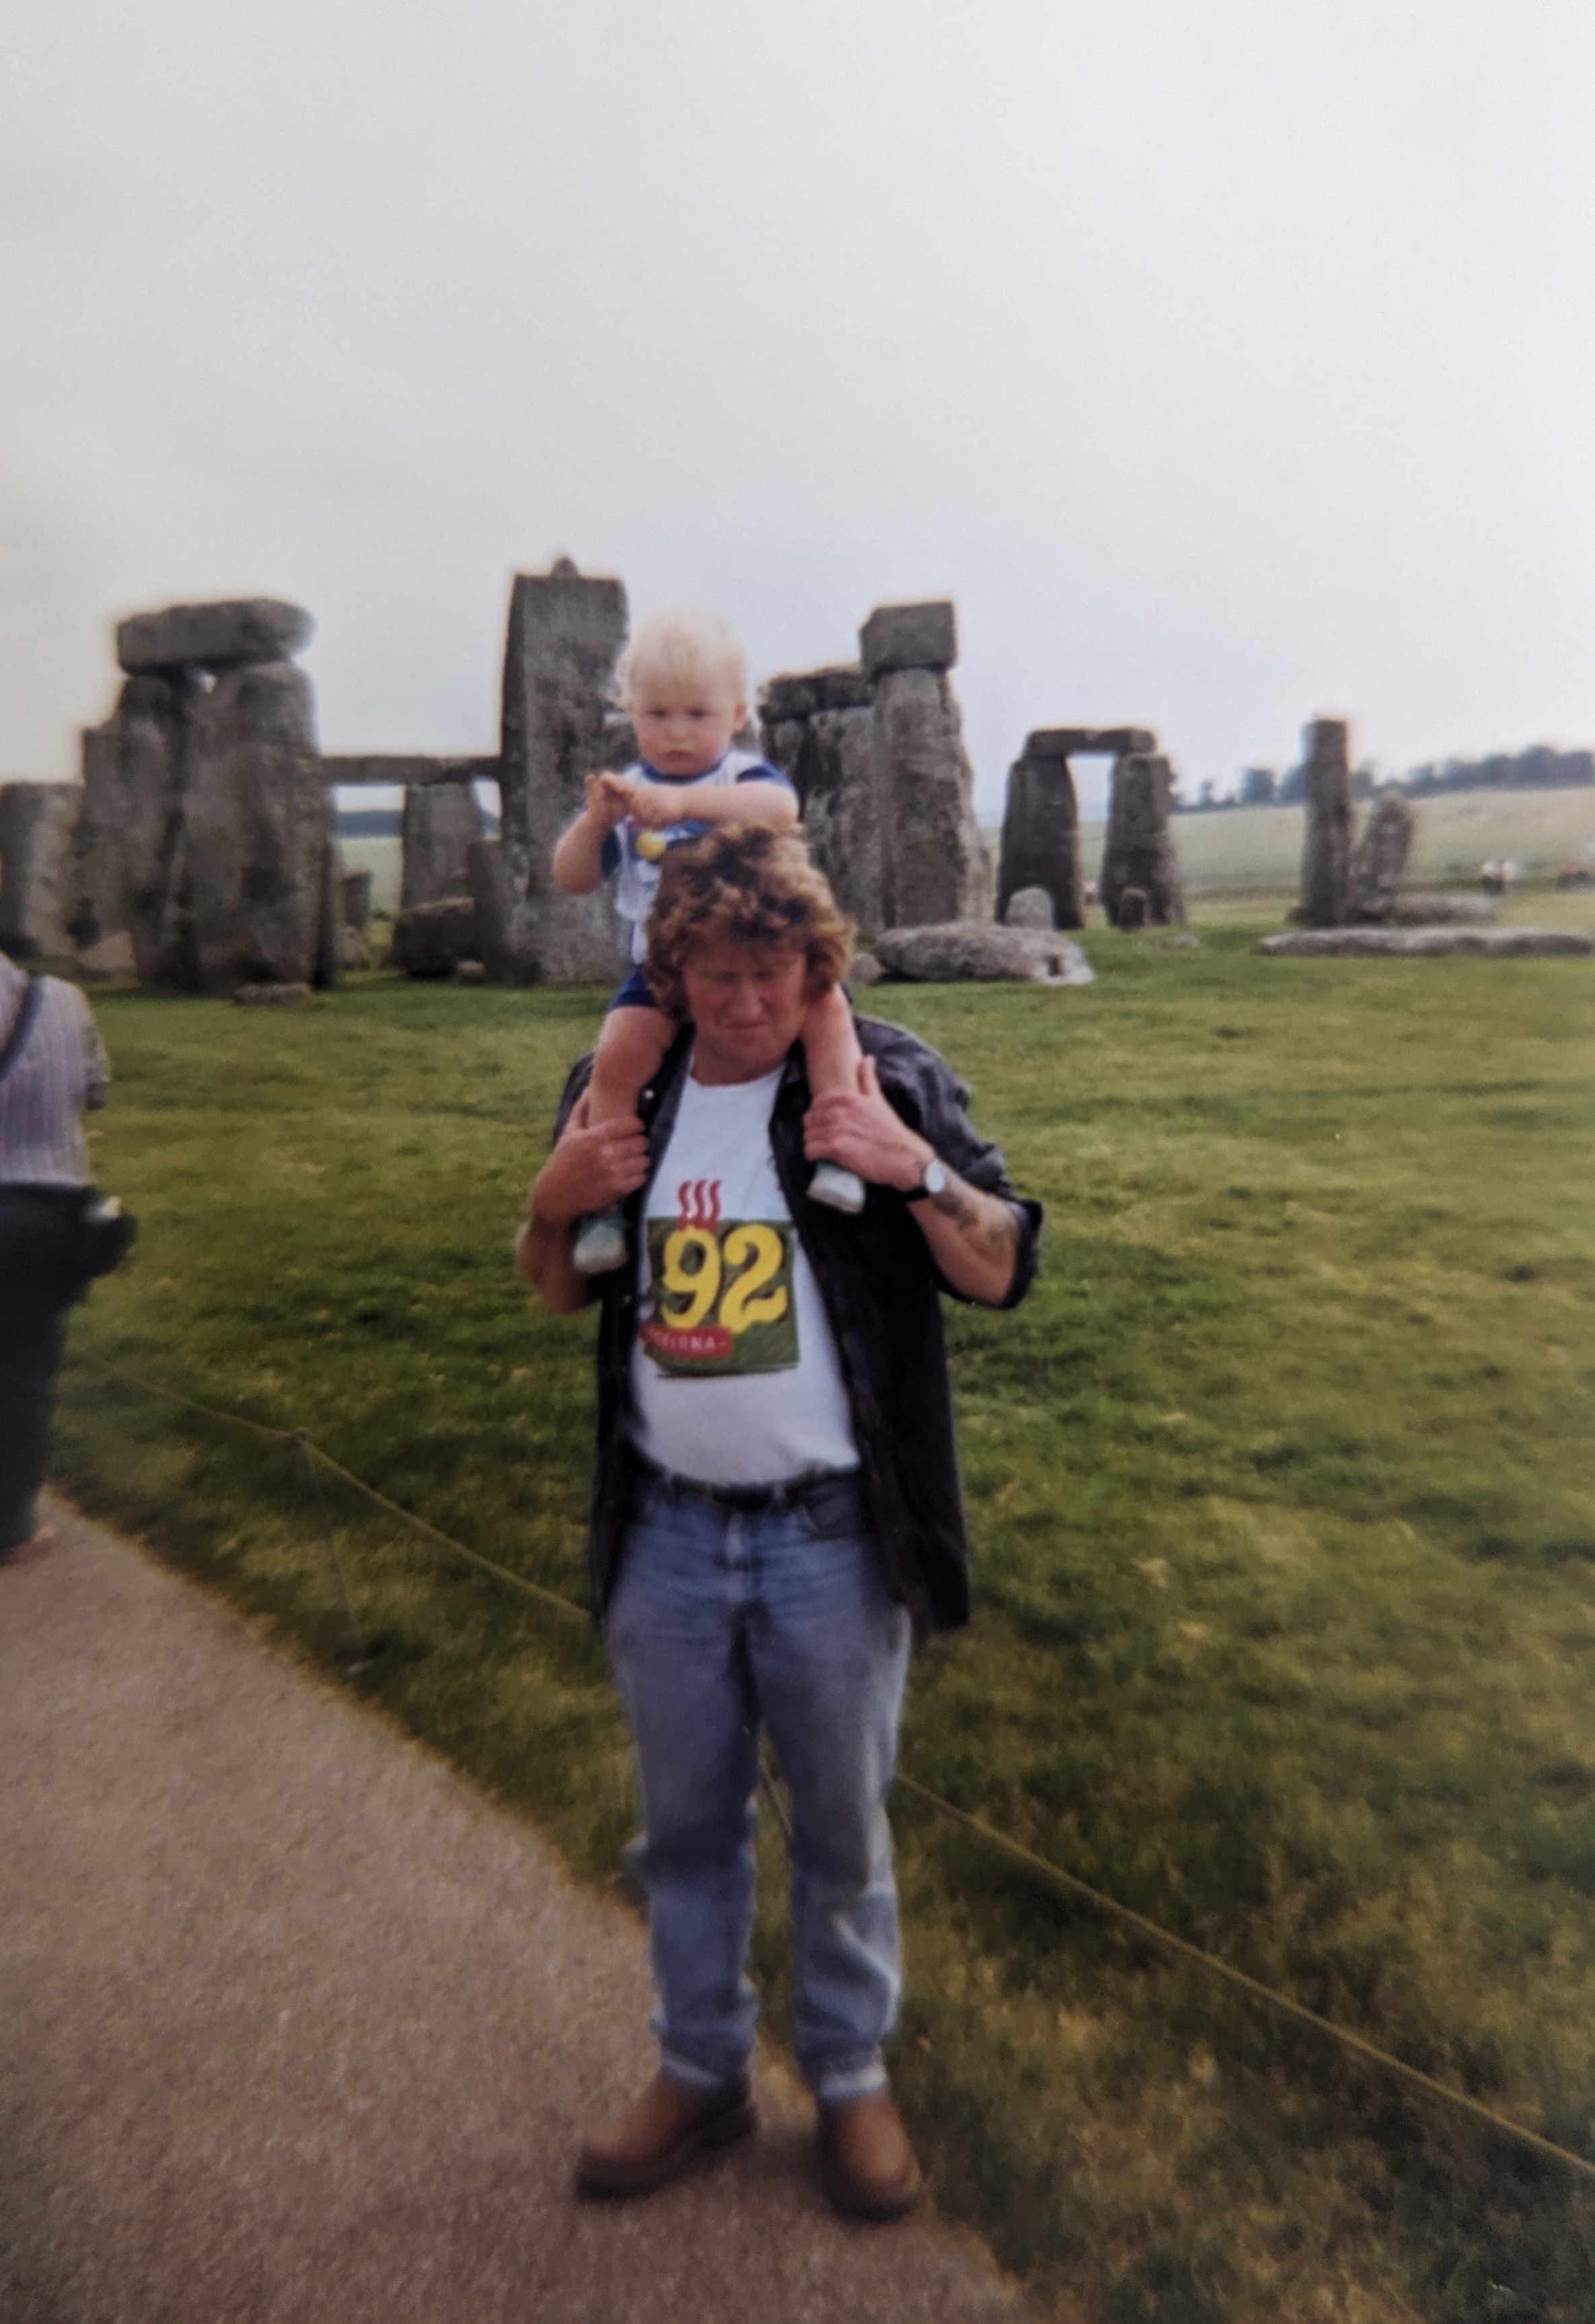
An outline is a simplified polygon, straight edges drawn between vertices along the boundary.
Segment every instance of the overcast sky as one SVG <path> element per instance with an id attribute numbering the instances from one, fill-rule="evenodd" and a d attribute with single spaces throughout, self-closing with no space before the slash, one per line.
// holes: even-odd
<path id="1" fill-rule="evenodd" d="M 759 674 L 852 656 L 859 621 L 880 599 L 953 595 L 962 628 L 957 684 L 987 809 L 1029 724 L 1103 719 L 1155 724 L 1187 783 L 1294 758 L 1300 724 L 1317 711 L 1351 715 L 1356 748 L 1390 770 L 1446 752 L 1595 741 L 1595 16 L 1589 0 L 5 0 L 0 50 L 0 776 L 72 772 L 76 728 L 111 706 L 113 619 L 171 599 L 269 592 L 309 604 L 325 747 L 492 750 L 508 577 L 562 552 L 626 580 L 635 616 L 680 601 L 715 604 L 739 622 Z"/>

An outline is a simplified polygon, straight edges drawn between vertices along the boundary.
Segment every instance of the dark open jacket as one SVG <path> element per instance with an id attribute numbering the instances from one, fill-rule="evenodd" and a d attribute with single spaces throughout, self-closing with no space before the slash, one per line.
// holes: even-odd
<path id="1" fill-rule="evenodd" d="M 960 1296 L 939 1273 L 907 1200 L 895 1190 L 871 1185 L 863 1213 L 853 1218 L 807 1200 L 802 1122 L 810 1097 L 801 1047 L 793 1046 L 770 1119 L 770 1137 L 778 1176 L 831 1322 L 850 1404 L 863 1484 L 892 1594 L 907 1605 L 920 1633 L 960 1627 L 969 1617 L 968 1548 L 959 1485 L 939 1293 Z M 1041 1207 L 1013 1194 L 999 1148 L 977 1137 L 965 1111 L 970 1093 L 933 1048 L 899 1027 L 862 1017 L 855 1027 L 890 1104 L 969 1184 L 1010 1201 L 1020 1223 L 1016 1266 L 1005 1308 L 1024 1297 L 1036 1274 Z M 602 1618 L 616 1581 L 631 1498 L 631 1358 L 637 1323 L 635 1262 L 596 1280 L 603 1308 L 597 1343 L 597 1417 L 589 1544 L 591 1604 Z M 678 1036 L 638 1108 L 648 1134 L 652 1178 L 669 1137 L 690 1053 L 690 1027 Z M 556 1137 L 590 1079 L 590 1056 L 573 1068 L 558 1111 Z M 646 1187 L 626 1204 L 632 1252 Z"/>

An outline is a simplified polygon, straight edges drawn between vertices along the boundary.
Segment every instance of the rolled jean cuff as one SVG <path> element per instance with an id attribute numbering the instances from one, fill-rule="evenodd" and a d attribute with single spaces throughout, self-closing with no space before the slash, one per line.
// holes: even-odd
<path id="1" fill-rule="evenodd" d="M 746 2071 L 730 2078 L 706 2070 L 668 2052 L 661 2052 L 661 2070 L 666 2079 L 692 2092 L 704 2094 L 715 2093 L 745 2088 L 748 2079 Z"/>
<path id="2" fill-rule="evenodd" d="M 851 2069 L 840 2068 L 822 2072 L 814 2083 L 814 2093 L 817 2103 L 822 2107 L 839 2105 L 888 2089 L 890 2080 L 883 2062 L 878 2055 L 871 2062 Z"/>

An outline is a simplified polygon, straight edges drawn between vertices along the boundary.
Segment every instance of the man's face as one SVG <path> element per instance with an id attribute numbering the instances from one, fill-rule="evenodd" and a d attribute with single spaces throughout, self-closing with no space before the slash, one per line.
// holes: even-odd
<path id="1" fill-rule="evenodd" d="M 642 757 L 661 773 L 679 777 L 697 777 L 710 772 L 725 754 L 746 715 L 746 706 L 724 679 L 702 674 L 690 677 L 643 677 L 635 682 L 628 706 Z"/>
<path id="2" fill-rule="evenodd" d="M 756 1078 L 779 1067 L 799 1032 L 806 1007 L 807 962 L 803 953 L 765 944 L 707 943 L 694 950 L 682 970 L 688 1010 L 696 1029 L 693 1076 L 705 1085 L 725 1084 Z"/>

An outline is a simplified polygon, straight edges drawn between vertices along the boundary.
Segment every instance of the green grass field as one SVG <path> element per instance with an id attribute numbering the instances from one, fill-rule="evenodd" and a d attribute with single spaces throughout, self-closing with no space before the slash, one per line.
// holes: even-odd
<path id="1" fill-rule="evenodd" d="M 956 1310 L 951 1333 L 981 1599 L 974 1629 L 919 1656 L 904 1742 L 906 1770 L 1143 1913 L 1559 2142 L 1595 2158 L 1595 1495 L 1588 1438 L 1595 1352 L 1589 1166 L 1595 968 L 1588 962 L 1264 962 L 1227 907 L 1194 953 L 1093 933 L 1089 991 L 880 988 L 871 1005 L 918 1028 L 974 1080 L 978 1116 L 1050 1212 L 1043 1280 L 1014 1316 Z M 290 1455 L 155 1397 L 154 1386 L 311 1435 L 355 1472 L 493 1557 L 559 1591 L 579 1589 L 590 1330 L 530 1309 L 509 1269 L 507 1243 L 566 1064 L 595 1028 L 598 996 L 413 987 L 373 977 L 298 1013 L 105 993 L 97 1003 L 118 1080 L 95 1144 L 97 1175 L 142 1216 L 140 1254 L 76 1318 L 55 1464 L 63 1487 L 226 1596 L 294 1651 L 333 1665 L 342 1640 L 311 1500 Z M 898 1809 L 911 1983 L 896 2075 L 947 2208 L 974 2218 L 1044 2309 L 1103 2324 L 1590 2317 L 1595 2189 L 1098 1921 L 918 1803 Z M 584 1877 L 609 1881 L 633 1815 L 624 1734 L 592 1638 L 332 1487 L 328 1502 L 362 1622 L 387 1650 L 353 1685 L 547 1829 Z M 778 1846 L 767 1832 L 759 1961 L 778 2031 L 785 2010 Z"/>

